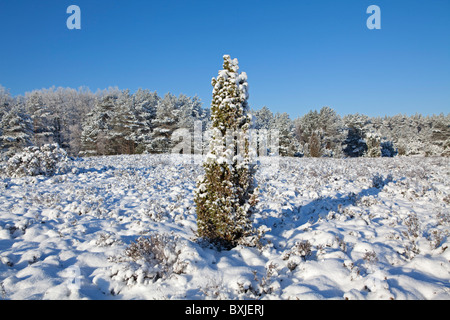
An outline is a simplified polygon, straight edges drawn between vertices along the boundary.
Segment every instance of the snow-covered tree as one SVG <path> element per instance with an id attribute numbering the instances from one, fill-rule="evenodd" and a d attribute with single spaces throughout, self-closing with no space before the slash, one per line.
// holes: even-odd
<path id="1" fill-rule="evenodd" d="M 197 141 L 201 139 L 200 133 L 201 135 L 207 129 L 209 117 L 209 110 L 203 108 L 201 101 L 197 96 L 191 97 L 186 96 L 182 94 L 178 97 L 178 103 L 179 109 L 177 125 L 178 129 L 182 129 L 187 135 L 182 137 L 184 139 L 188 139 L 196 134 L 200 135 L 194 139 L 191 144 L 191 148 L 190 153 L 195 154 L 201 154 L 203 149 L 202 141 Z"/>
<path id="2" fill-rule="evenodd" d="M 180 113 L 177 97 L 170 93 L 167 93 L 164 97 L 158 104 L 156 110 L 156 117 L 153 122 L 154 129 L 151 135 L 151 142 L 149 150 L 152 153 L 167 153 L 171 151 L 173 144 L 171 140 L 171 134 L 178 128 L 177 123 L 179 116 L 179 111 Z"/>
<path id="3" fill-rule="evenodd" d="M 330 157 L 342 157 L 342 141 L 344 140 L 343 125 L 341 117 L 331 108 L 326 106 L 320 109 L 319 116 L 319 120 L 321 151 L 322 155 Z"/>
<path id="4" fill-rule="evenodd" d="M 364 127 L 368 124 L 369 120 L 367 116 L 356 113 L 356 114 L 344 116 L 343 120 L 347 131 L 347 136 L 343 143 L 344 147 L 343 151 L 346 156 L 351 157 L 359 157 L 365 154 L 367 150 L 367 145 L 365 139 L 365 132 Z"/>
<path id="5" fill-rule="evenodd" d="M 380 145 L 381 149 L 381 157 L 393 157 L 397 155 L 398 153 L 397 149 L 394 146 L 393 142 L 388 140 L 382 140 Z"/>
<path id="6" fill-rule="evenodd" d="M 321 144 L 320 135 L 317 131 L 312 133 L 307 144 L 305 144 L 304 153 L 305 151 L 306 156 L 313 157 L 315 158 L 322 157 L 322 149 Z"/>
<path id="7" fill-rule="evenodd" d="M 141 153 L 148 150 L 151 143 L 151 134 L 153 126 L 153 120 L 155 119 L 156 115 L 157 106 L 160 100 L 161 100 L 156 91 L 155 92 L 151 92 L 148 90 L 139 89 L 133 94 L 135 114 L 137 122 L 137 127 L 134 133 L 134 140 L 136 144 L 136 152 Z"/>
<path id="8" fill-rule="evenodd" d="M 178 128 L 187 128 L 191 130 L 193 129 L 195 121 L 202 121 L 202 123 L 205 123 L 209 114 L 207 110 L 203 109 L 201 101 L 197 96 L 191 97 L 181 94 L 178 98 L 177 103 L 179 107 L 178 120 Z"/>
<path id="9" fill-rule="evenodd" d="M 280 156 L 294 156 L 298 149 L 298 142 L 294 135 L 294 127 L 293 123 L 289 117 L 288 113 L 279 113 L 277 112 L 274 116 L 272 123 L 271 130 L 278 130 L 279 134 L 279 152 Z"/>
<path id="10" fill-rule="evenodd" d="M 46 105 L 51 114 L 51 121 L 53 129 L 52 141 L 59 144 L 63 148 L 70 154 L 77 155 L 80 150 L 80 141 L 82 129 L 81 127 L 88 113 L 93 110 L 96 101 L 96 97 L 88 88 L 82 87 L 77 89 L 57 87 L 59 88 L 51 87 L 52 88 L 39 90 L 44 105 Z"/>
<path id="11" fill-rule="evenodd" d="M 296 136 L 303 147 L 303 152 L 305 156 L 322 157 L 320 156 L 335 157 L 342 157 L 342 149 L 341 144 L 344 139 L 343 132 L 343 124 L 341 118 L 334 110 L 329 107 L 324 107 L 319 111 L 310 111 L 301 118 L 297 118 L 294 122 Z"/>
<path id="12" fill-rule="evenodd" d="M 193 124 L 196 120 L 201 120 L 203 130 L 207 136 L 210 131 L 204 130 L 210 126 L 208 110 L 202 108 L 200 100 L 196 97 L 191 98 L 181 94 L 178 98 L 169 93 L 162 100 L 156 92 L 140 89 L 133 94 L 123 92 L 116 87 L 92 93 L 89 89 L 82 87 L 78 89 L 54 87 L 27 92 L 24 96 L 12 97 L 8 90 L 0 85 L 0 122 L 4 115 L 17 105 L 22 113 L 30 116 L 32 122 L 33 132 L 31 139 L 32 144 L 40 146 L 46 143 L 57 143 L 71 155 L 88 154 L 104 154 L 158 152 L 171 152 L 174 145 L 172 134 L 176 129 L 186 128 L 192 136 Z M 255 127 L 258 131 L 257 149 L 265 155 L 274 141 L 280 146 L 279 153 L 283 155 L 291 155 L 297 151 L 307 156 L 313 155 L 338 157 L 347 156 L 393 156 L 397 155 L 450 156 L 450 114 L 424 116 L 417 114 L 410 116 L 400 114 L 387 117 L 368 117 L 360 114 L 348 115 L 342 119 L 335 111 L 328 107 L 324 107 L 319 111 L 311 111 L 294 121 L 294 140 L 292 136 L 292 123 L 287 115 L 280 114 L 274 115 L 266 106 L 260 110 L 252 112 Z M 275 128 L 279 133 L 273 140 L 270 134 Z M 202 148 L 206 149 L 208 140 L 206 136 Z"/>
<path id="13" fill-rule="evenodd" d="M 81 149 L 81 137 L 83 129 L 82 126 L 86 118 L 87 114 L 93 110 L 97 100 L 96 96 L 87 88 L 81 87 L 77 90 L 68 88 L 64 90 L 64 107 L 65 109 L 63 113 L 63 143 L 60 145 L 65 148 L 69 155 L 78 155 Z"/>
<path id="14" fill-rule="evenodd" d="M 110 121 L 114 115 L 115 103 L 117 99 L 117 95 L 107 95 L 98 101 L 93 111 L 88 114 L 83 126 L 83 131 L 81 137 L 81 150 L 80 155 L 86 156 L 115 154 L 114 153 L 109 144 L 110 140 L 109 134 L 110 128 Z"/>
<path id="15" fill-rule="evenodd" d="M 9 110 L 9 109 L 12 105 L 14 100 L 11 96 L 9 90 L 8 90 L 4 87 L 0 85 L 0 121 L 2 117 L 2 116 L 5 112 Z"/>
<path id="16" fill-rule="evenodd" d="M 280 155 L 280 128 L 276 127 L 280 125 L 280 121 L 276 124 L 274 123 L 275 119 L 273 114 L 270 109 L 266 105 L 262 109 L 255 111 L 251 112 L 253 117 L 254 127 L 256 135 L 256 147 L 259 156 L 274 155 Z M 284 124 L 283 133 L 289 133 L 290 121 L 282 123 Z M 284 135 L 282 141 L 286 142 Z M 284 147 L 282 151 L 287 151 Z M 285 152 L 282 153 L 285 155 Z"/>
<path id="17" fill-rule="evenodd" d="M 107 139 L 109 140 L 109 145 L 110 153 L 115 154 L 134 154 L 136 145 L 135 141 L 136 138 L 135 134 L 139 126 L 135 111 L 132 97 L 128 90 L 125 90 L 120 93 L 114 104 L 111 118 L 109 119 L 109 123 L 107 135 Z"/>
<path id="18" fill-rule="evenodd" d="M 303 154 L 310 157 L 311 153 L 310 147 L 313 140 L 315 144 L 314 146 L 315 150 L 312 152 L 318 156 L 321 156 L 320 140 L 318 132 L 319 114 L 316 110 L 310 110 L 307 114 L 294 120 L 295 132 L 296 137 L 303 149 Z"/>
<path id="19" fill-rule="evenodd" d="M 446 156 L 450 156 L 450 113 L 445 116 L 442 112 L 440 115 L 433 117 L 435 118 L 433 122 L 431 137 L 432 144 L 436 146 L 440 150 L 434 155 Z"/>
<path id="20" fill-rule="evenodd" d="M 19 152 L 24 148 L 32 145 L 33 131 L 31 118 L 23 112 L 19 106 L 14 106 L 5 113 L 1 119 L 0 124 L 0 147 L 4 156 L 9 157 Z"/>
<path id="21" fill-rule="evenodd" d="M 368 157 L 381 157 L 382 153 L 381 152 L 381 141 L 380 137 L 374 134 L 370 133 L 368 133 L 365 138 L 367 149 L 365 155 Z"/>
<path id="22" fill-rule="evenodd" d="M 252 157 L 255 152 L 251 150 L 249 133 L 251 122 L 251 117 L 249 113 L 247 76 L 245 72 L 239 73 L 238 59 L 231 59 L 229 55 L 224 55 L 223 70 L 219 71 L 217 78 L 212 78 L 213 94 L 211 106 L 211 136 L 209 146 L 209 151 L 203 164 L 205 174 L 198 179 L 198 187 L 195 194 L 195 199 L 197 214 L 198 236 L 218 245 L 229 248 L 234 246 L 251 234 L 251 225 L 249 217 L 256 202 L 254 173 L 255 167 Z"/>
<path id="23" fill-rule="evenodd" d="M 265 106 L 259 110 L 255 111 L 254 110 L 255 122 L 255 129 L 258 130 L 263 129 L 270 130 L 273 126 L 274 116 L 270 109 L 266 106 Z"/>
<path id="24" fill-rule="evenodd" d="M 34 91 L 26 94 L 26 112 L 30 115 L 33 125 L 33 130 L 34 134 L 33 143 L 38 146 L 41 146 L 48 143 L 52 142 L 55 130 L 53 116 L 51 111 L 48 106 L 44 102 L 41 91 Z"/>

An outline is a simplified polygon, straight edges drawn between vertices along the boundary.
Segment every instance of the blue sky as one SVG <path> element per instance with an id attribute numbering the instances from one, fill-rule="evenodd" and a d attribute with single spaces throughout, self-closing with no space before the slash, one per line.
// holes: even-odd
<path id="1" fill-rule="evenodd" d="M 274 112 L 288 112 L 293 118 L 328 105 L 342 115 L 359 112 L 370 116 L 419 113 L 426 114 L 450 113 L 450 0 L 340 0 L 279 0 L 275 1 L 253 0 L 157 0 L 115 0 L 0 0 L 0 33 L 2 45 L 0 51 L 0 83 L 14 95 L 37 89 L 59 86 L 77 88 L 85 85 L 93 91 L 113 86 L 134 91 L 140 87 L 158 91 L 161 96 L 170 91 L 175 94 L 198 95 L 206 106 L 210 105 L 212 89 L 210 81 L 222 66 L 222 55 L 227 54 L 239 59 L 241 71 L 247 72 L 250 89 L 250 106 L 256 110 L 266 105 Z M 70 30 L 66 27 L 67 7 L 73 3 L 81 8 L 81 30 Z M 381 30 L 370 30 L 366 27 L 367 7 L 374 4 L 381 8 Z"/>

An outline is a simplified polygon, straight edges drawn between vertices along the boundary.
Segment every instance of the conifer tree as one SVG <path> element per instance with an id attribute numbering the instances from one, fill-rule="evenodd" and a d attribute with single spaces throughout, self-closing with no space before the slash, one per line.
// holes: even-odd
<path id="1" fill-rule="evenodd" d="M 366 140 L 367 150 L 365 154 L 368 157 L 381 157 L 381 139 L 375 134 L 369 132 L 366 136 Z"/>
<path id="2" fill-rule="evenodd" d="M 279 130 L 279 154 L 282 156 L 294 156 L 298 148 L 298 142 L 294 135 L 294 128 L 293 123 L 286 112 L 282 113 L 277 112 L 274 116 L 272 124 L 271 130 Z"/>
<path id="3" fill-rule="evenodd" d="M 320 139 L 318 134 L 315 132 L 314 131 L 310 138 L 308 145 L 309 156 L 317 158 L 322 156 Z"/>
<path id="4" fill-rule="evenodd" d="M 36 90 L 30 93 L 27 93 L 26 98 L 26 111 L 30 116 L 32 121 L 33 127 L 34 136 L 33 143 L 38 146 L 41 146 L 48 143 L 53 141 L 55 129 L 52 124 L 54 124 L 52 120 L 53 116 L 50 109 L 43 101 L 42 92 Z"/>
<path id="5" fill-rule="evenodd" d="M 151 132 L 153 128 L 153 121 L 156 116 L 156 108 L 160 98 L 157 94 L 157 92 L 151 92 L 147 89 L 138 89 L 133 96 L 134 103 L 134 107 L 136 112 L 136 117 L 138 126 L 134 133 L 137 146 L 136 149 L 136 153 L 142 153 L 147 150 L 151 142 Z"/>
<path id="6" fill-rule="evenodd" d="M 84 156 L 105 155 L 114 154 L 109 143 L 110 139 L 109 138 L 110 124 L 111 120 L 114 116 L 114 110 L 117 98 L 117 95 L 109 94 L 104 97 L 97 102 L 92 112 L 89 112 L 83 125 L 83 131 L 81 137 L 81 150 L 80 155 Z"/>
<path id="7" fill-rule="evenodd" d="M 348 132 L 346 138 L 343 142 L 344 147 L 343 151 L 346 156 L 351 157 L 359 157 L 363 155 L 368 150 L 367 145 L 364 139 L 365 135 L 365 129 L 370 120 L 367 116 L 356 113 L 357 114 L 348 115 L 344 116 L 343 120 Z"/>
<path id="8" fill-rule="evenodd" d="M 229 55 L 224 55 L 223 70 L 219 71 L 218 77 L 212 79 L 213 95 L 211 106 L 211 135 L 209 145 L 209 151 L 203 164 L 205 174 L 199 178 L 195 198 L 197 213 L 198 236 L 224 248 L 231 248 L 242 242 L 246 237 L 251 235 L 251 224 L 249 217 L 256 202 L 254 174 L 256 169 L 253 159 L 254 153 L 250 144 L 250 135 L 251 117 L 249 113 L 247 76 L 245 72 L 238 73 L 239 68 L 237 59 L 231 59 Z"/>
<path id="9" fill-rule="evenodd" d="M 264 106 L 263 108 L 255 112 L 255 118 L 256 116 L 255 123 L 255 129 L 259 130 L 262 129 L 270 130 L 272 128 L 274 119 L 274 115 L 273 114 L 267 106 Z"/>
<path id="10" fill-rule="evenodd" d="M 108 133 L 109 147 L 113 154 L 133 154 L 136 146 L 134 133 L 137 131 L 138 123 L 131 94 L 130 94 L 128 89 L 121 92 L 114 104 L 113 115 L 110 120 L 109 132 Z"/>
<path id="11" fill-rule="evenodd" d="M 31 118 L 21 110 L 20 106 L 15 106 L 5 113 L 0 121 L 0 145 L 1 151 L 6 157 L 10 157 L 19 152 L 24 148 L 32 145 L 33 129 Z"/>
<path id="12" fill-rule="evenodd" d="M 171 138 L 172 133 L 176 130 L 179 114 L 179 106 L 177 97 L 170 93 L 167 93 L 162 100 L 159 101 L 156 110 L 156 117 L 153 121 L 154 128 L 152 132 L 151 137 L 152 140 L 148 150 L 153 153 L 169 153 L 173 145 Z"/>

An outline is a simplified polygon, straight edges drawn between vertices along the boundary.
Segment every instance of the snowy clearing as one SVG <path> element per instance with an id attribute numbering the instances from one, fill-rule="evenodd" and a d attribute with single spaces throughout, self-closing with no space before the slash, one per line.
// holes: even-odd
<path id="1" fill-rule="evenodd" d="M 4 299 L 450 299 L 450 172 L 447 158 L 400 158 L 317 159 L 280 158 L 279 171 L 273 168 L 274 159 L 264 158 L 257 174 L 260 200 L 253 218 L 254 227 L 265 231 L 258 247 L 237 247 L 229 251 L 217 251 L 195 240 L 196 219 L 193 197 L 197 177 L 204 171 L 200 164 L 188 164 L 185 156 L 163 155 L 91 157 L 71 163 L 68 173 L 46 177 L 0 178 L 0 297 Z"/>

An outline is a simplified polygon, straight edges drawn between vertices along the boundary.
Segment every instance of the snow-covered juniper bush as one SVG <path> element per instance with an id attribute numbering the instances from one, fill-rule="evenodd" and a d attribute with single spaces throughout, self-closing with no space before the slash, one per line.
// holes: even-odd
<path id="1" fill-rule="evenodd" d="M 249 113 L 247 76 L 245 72 L 239 73 L 238 59 L 231 59 L 229 55 L 224 55 L 223 70 L 219 71 L 218 77 L 212 79 L 213 95 L 211 106 L 211 120 L 212 126 L 208 153 L 203 164 L 205 174 L 198 179 L 198 185 L 195 196 L 197 216 L 198 236 L 225 248 L 230 248 L 235 246 L 252 233 L 251 223 L 249 219 L 253 208 L 257 201 L 255 190 L 256 185 L 254 177 L 256 166 L 254 159 L 255 154 L 250 142 L 251 115 Z"/>

